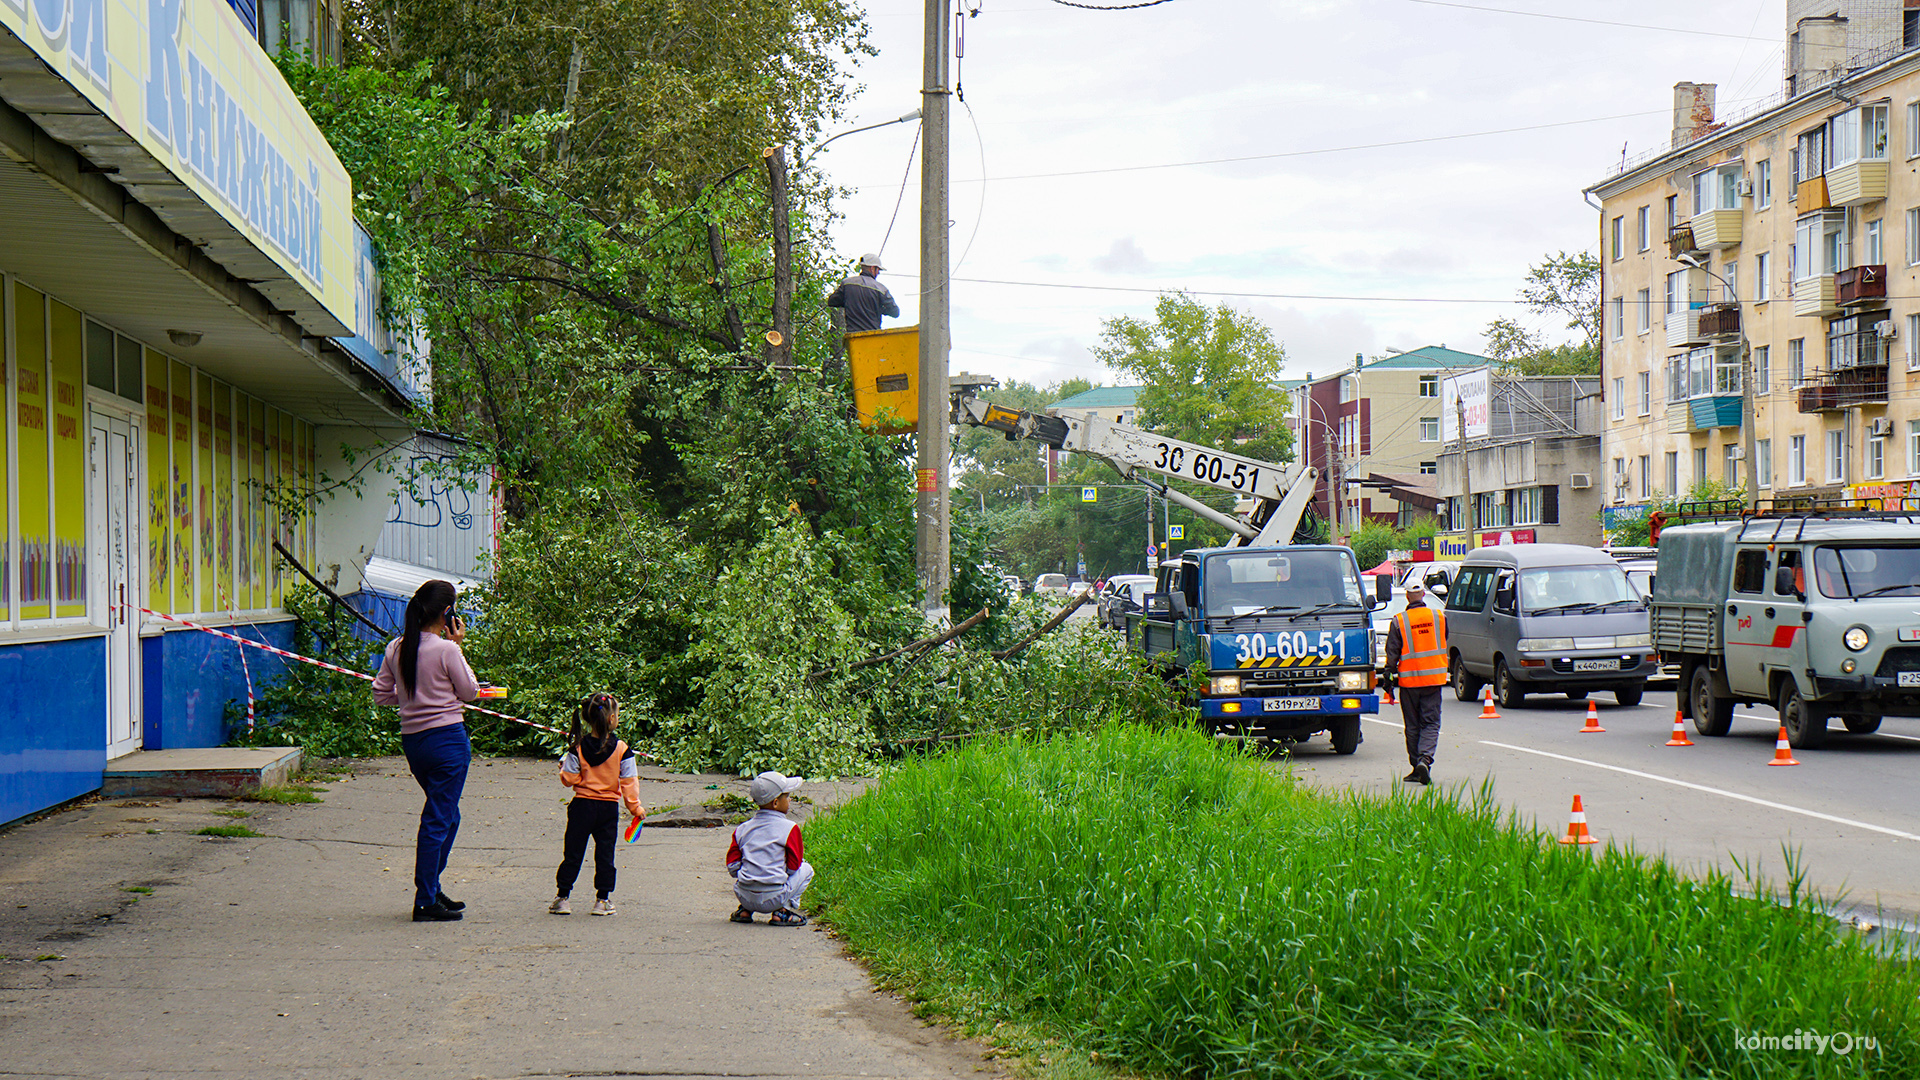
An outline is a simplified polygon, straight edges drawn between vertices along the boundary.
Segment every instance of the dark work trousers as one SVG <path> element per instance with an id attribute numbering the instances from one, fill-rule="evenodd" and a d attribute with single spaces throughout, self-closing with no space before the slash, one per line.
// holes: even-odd
<path id="1" fill-rule="evenodd" d="M 431 906 L 440 896 L 440 882 L 460 825 L 459 805 L 472 755 L 468 732 L 463 722 L 402 736 L 403 750 L 412 773 L 426 795 L 418 828 L 415 876 L 416 892 L 415 907 Z"/>
<path id="2" fill-rule="evenodd" d="M 1403 718 L 1407 748 L 1410 764 L 1429 766 L 1433 765 L 1441 723 L 1441 702 L 1443 686 L 1418 687 L 1400 686 L 1398 690 Z"/>
<path id="3" fill-rule="evenodd" d="M 569 803 L 562 861 L 556 874 L 557 896 L 569 896 L 582 865 L 589 836 L 595 844 L 595 864 L 594 885 L 597 897 L 603 899 L 610 898 L 616 884 L 615 841 L 619 817 L 619 803 L 611 800 L 577 797 Z"/>

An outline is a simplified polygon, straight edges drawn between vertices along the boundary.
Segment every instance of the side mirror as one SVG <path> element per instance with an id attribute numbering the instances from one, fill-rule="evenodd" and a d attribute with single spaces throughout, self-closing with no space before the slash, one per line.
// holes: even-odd
<path id="1" fill-rule="evenodd" d="M 1774 593 L 1781 596 L 1790 595 L 1803 598 L 1803 595 L 1796 586 L 1794 570 L 1791 566 L 1782 566 L 1776 569 L 1774 581 Z"/>
<path id="2" fill-rule="evenodd" d="M 1186 619 L 1189 615 L 1190 609 L 1186 597 L 1179 591 L 1168 594 L 1170 602 L 1170 612 L 1175 619 Z"/>
<path id="3" fill-rule="evenodd" d="M 1392 595 L 1392 575 L 1381 574 L 1376 576 L 1376 597 L 1381 605 L 1389 603 Z"/>
<path id="4" fill-rule="evenodd" d="M 1442 598 L 1446 597 L 1448 590 L 1448 585 L 1443 579 L 1427 585 L 1427 591 L 1433 595 Z"/>

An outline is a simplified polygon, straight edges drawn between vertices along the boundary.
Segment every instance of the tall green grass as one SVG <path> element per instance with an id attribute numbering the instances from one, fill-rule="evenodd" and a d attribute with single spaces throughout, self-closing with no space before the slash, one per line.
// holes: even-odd
<path id="1" fill-rule="evenodd" d="M 1094 735 L 977 744 L 896 772 L 862 797 L 809 825 L 808 842 L 821 872 L 816 894 L 856 951 L 962 1023 L 1028 1022 L 1129 1072 L 1183 1076 L 1322 1077 L 1771 1077 L 1785 1075 L 1920 1075 L 1915 966 L 1841 934 L 1802 894 L 1783 906 L 1742 898 L 1727 878 L 1690 879 L 1662 862 L 1616 850 L 1570 850 L 1503 816 L 1486 789 L 1473 796 L 1318 796 L 1191 731 L 1110 727 Z M 1796 1031 L 1876 1037 L 1879 1051 L 1744 1050 L 1743 1036 Z"/>

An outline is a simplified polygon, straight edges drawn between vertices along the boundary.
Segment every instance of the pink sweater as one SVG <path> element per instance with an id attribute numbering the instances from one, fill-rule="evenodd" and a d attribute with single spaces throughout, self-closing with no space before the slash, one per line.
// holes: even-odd
<path id="1" fill-rule="evenodd" d="M 416 668 L 415 693 L 407 695 L 400 671 L 400 650 L 403 639 L 397 638 L 389 644 L 374 683 L 374 698 L 378 705 L 399 706 L 403 735 L 464 722 L 462 703 L 475 700 L 478 695 L 478 683 L 458 644 L 429 631 L 421 634 Z"/>

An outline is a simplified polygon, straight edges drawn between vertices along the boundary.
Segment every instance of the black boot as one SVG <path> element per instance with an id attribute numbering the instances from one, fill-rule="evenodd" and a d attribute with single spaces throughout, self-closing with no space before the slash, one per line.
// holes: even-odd
<path id="1" fill-rule="evenodd" d="M 430 921 L 434 922 L 459 921 L 463 919 L 463 912 L 448 908 L 437 899 L 433 904 L 423 907 L 414 907 L 412 917 L 414 922 Z"/>

